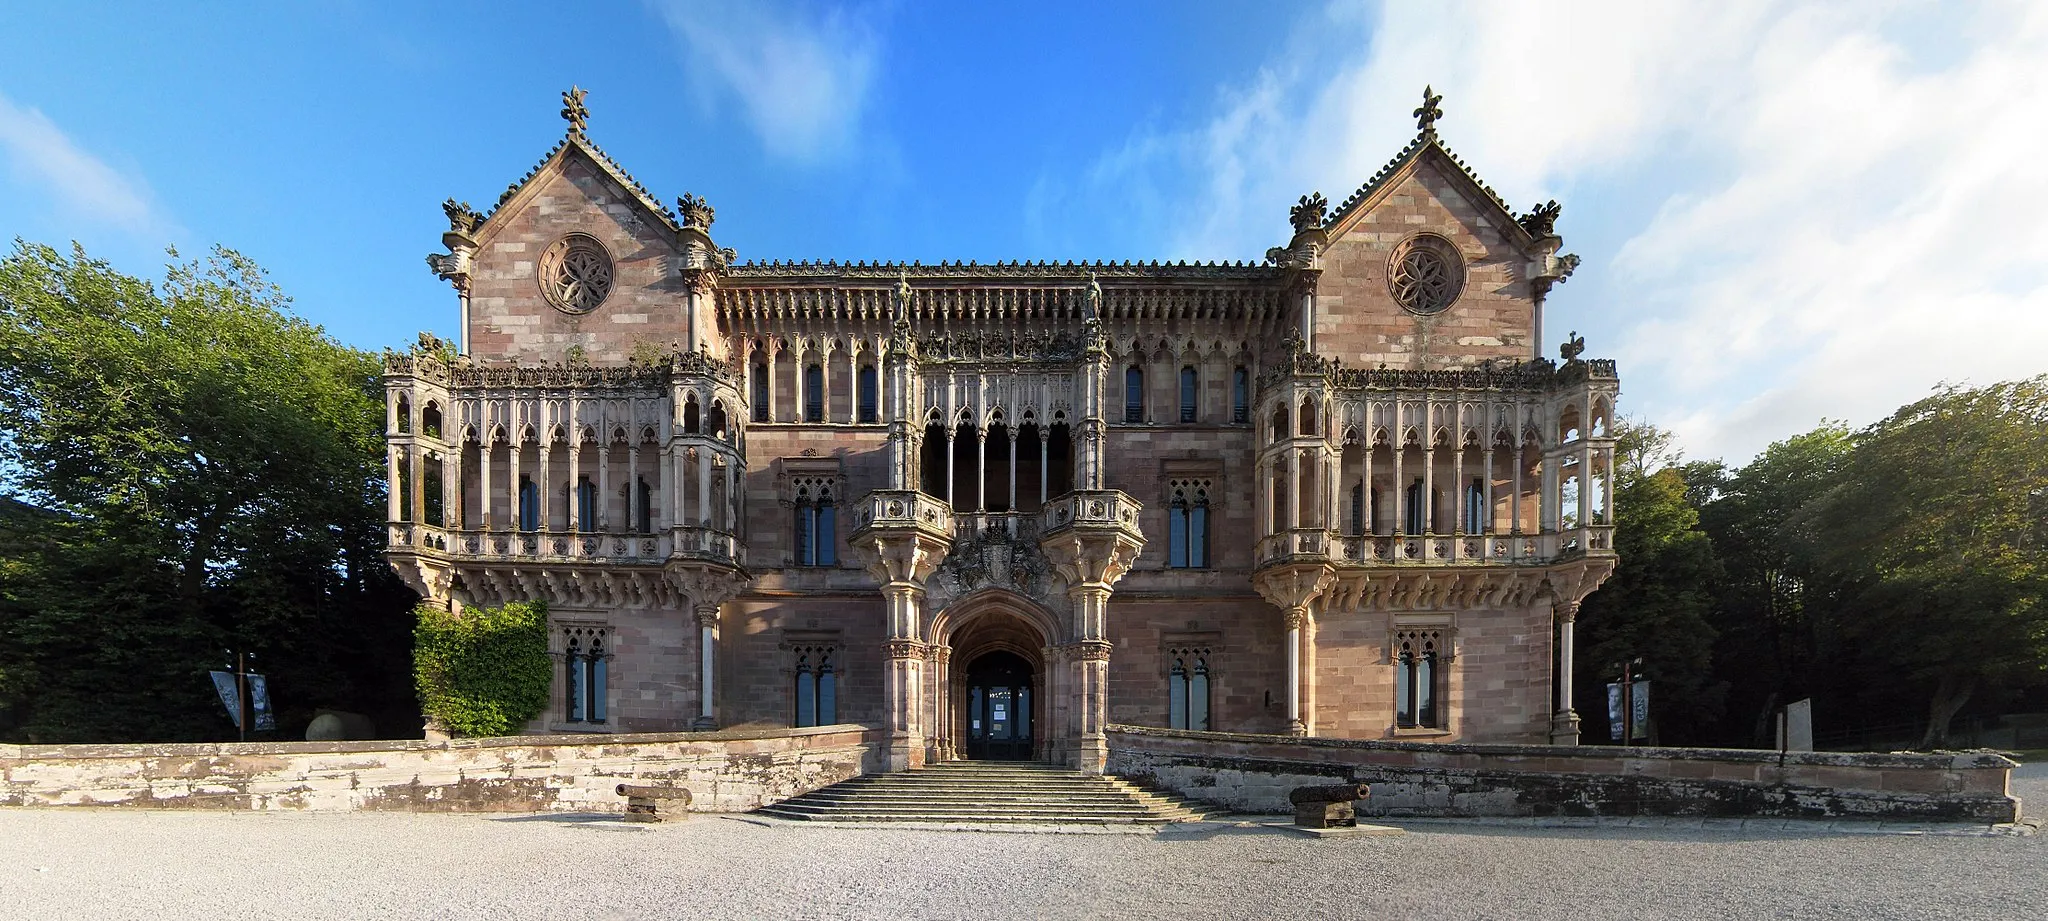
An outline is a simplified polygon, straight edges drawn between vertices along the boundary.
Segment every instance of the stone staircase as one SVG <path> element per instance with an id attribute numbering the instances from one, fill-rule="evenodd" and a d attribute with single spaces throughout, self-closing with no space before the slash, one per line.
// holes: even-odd
<path id="1" fill-rule="evenodd" d="M 837 822 L 874 822 L 1088 824 L 1160 824 L 1202 820 L 1221 810 L 1112 776 L 1088 775 L 1056 765 L 1022 762 L 955 761 L 904 772 L 863 775 L 757 810 L 755 814 L 793 820 Z"/>

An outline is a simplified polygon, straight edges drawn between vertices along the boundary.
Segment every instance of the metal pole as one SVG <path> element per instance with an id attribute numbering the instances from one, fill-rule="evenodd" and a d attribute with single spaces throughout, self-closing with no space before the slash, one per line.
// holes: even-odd
<path id="1" fill-rule="evenodd" d="M 236 676 L 237 674 L 238 733 L 240 741 L 246 741 L 250 710 L 247 691 L 246 653 L 238 651 L 236 655 L 237 661 Z"/>

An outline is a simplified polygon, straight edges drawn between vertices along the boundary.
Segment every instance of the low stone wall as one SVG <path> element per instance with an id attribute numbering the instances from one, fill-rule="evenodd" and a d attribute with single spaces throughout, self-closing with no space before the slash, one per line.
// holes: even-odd
<path id="1" fill-rule="evenodd" d="M 1359 814 L 1381 816 L 1515 816 L 1604 815 L 1835 817 L 2009 823 L 2017 820 L 2020 805 L 2007 788 L 2013 761 L 1993 753 L 1893 754 L 1847 753 L 1780 753 L 1756 750 L 1407 743 L 1181 731 L 1112 725 L 1109 729 L 1110 772 L 1170 788 L 1184 795 L 1248 812 L 1288 812 L 1287 791 L 1296 786 L 1360 780 L 1372 786 Z"/>
<path id="2" fill-rule="evenodd" d="M 689 733 L 524 736 L 441 742 L 394 741 L 121 745 L 0 745 L 0 806 L 128 806 L 162 808 L 442 811 L 449 812 L 623 811 L 624 801 L 614 790 L 619 783 L 679 784 L 692 790 L 694 811 L 737 812 L 769 804 L 872 770 L 878 745 L 874 731 L 856 724 L 813 728 Z"/>

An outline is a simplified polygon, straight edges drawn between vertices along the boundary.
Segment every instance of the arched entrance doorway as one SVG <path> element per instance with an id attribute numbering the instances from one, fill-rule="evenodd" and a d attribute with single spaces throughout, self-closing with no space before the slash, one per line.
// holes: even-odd
<path id="1" fill-rule="evenodd" d="M 1035 753 L 1036 731 L 1034 712 L 1036 683 L 1033 666 L 1019 655 L 998 649 L 976 657 L 965 668 L 967 730 L 965 752 L 966 758 L 978 760 L 1031 760 Z"/>

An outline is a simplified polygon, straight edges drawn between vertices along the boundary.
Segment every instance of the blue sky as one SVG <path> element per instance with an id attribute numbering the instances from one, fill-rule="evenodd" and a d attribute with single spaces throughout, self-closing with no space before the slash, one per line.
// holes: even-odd
<path id="1" fill-rule="evenodd" d="M 251 254 L 338 339 L 367 348 L 407 343 L 420 328 L 453 334 L 454 296 L 425 269 L 449 195 L 485 206 L 560 138 L 559 92 L 573 83 L 590 90 L 591 136 L 664 201 L 692 191 L 718 207 L 717 237 L 747 258 L 935 259 L 1090 258 L 1254 259 L 1286 236 L 1285 208 L 1306 190 L 1341 199 L 1406 141 L 1422 83 L 1446 93 L 1443 135 L 1514 207 L 1562 200 L 1561 233 L 1586 263 L 1550 300 L 1549 339 L 1578 328 L 1596 353 L 1621 360 L 1627 411 L 1679 431 L 1691 455 L 1740 458 L 1828 417 L 1864 424 L 1942 380 L 1984 382 L 2048 371 L 2048 225 L 2034 214 L 2048 195 L 2048 17 L 2037 4 L 1829 3 L 1220 3 L 661 3 L 598 4 L 158 4 L 30 5 L 9 11 L 9 54 L 0 57 L 0 234 L 56 243 L 74 239 L 133 273 L 155 274 L 170 243 L 190 255 L 219 242 Z"/>

